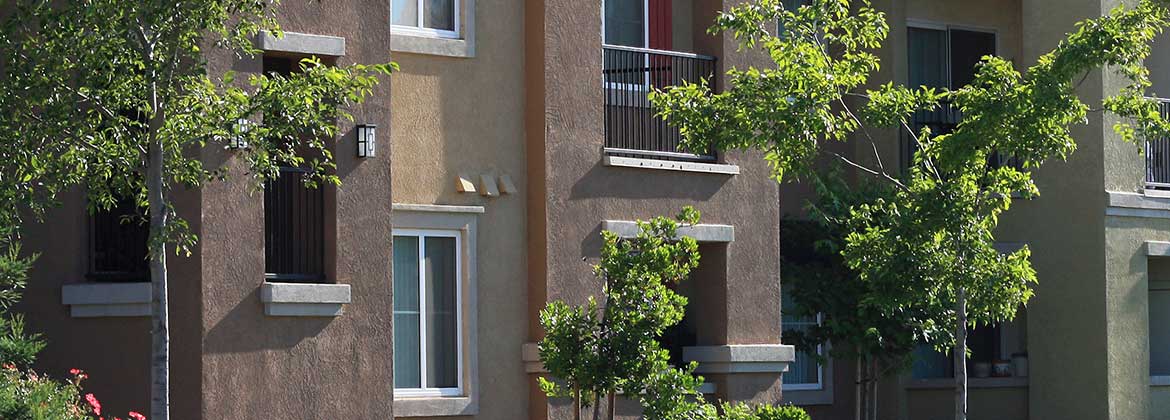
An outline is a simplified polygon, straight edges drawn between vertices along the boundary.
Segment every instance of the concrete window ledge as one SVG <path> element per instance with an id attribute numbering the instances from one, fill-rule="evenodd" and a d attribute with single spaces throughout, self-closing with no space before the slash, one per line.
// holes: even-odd
<path id="1" fill-rule="evenodd" d="M 991 377 L 987 378 L 968 378 L 968 387 L 972 389 L 1015 388 L 1027 388 L 1029 383 L 1028 377 Z M 928 379 L 911 379 L 905 384 L 905 388 L 911 390 L 923 390 L 954 389 L 954 378 L 930 378 Z"/>
<path id="2" fill-rule="evenodd" d="M 266 282 L 262 284 L 260 296 L 265 309 L 265 314 L 269 316 L 314 317 L 335 317 L 343 314 L 343 306 L 351 302 L 351 290 L 349 284 L 315 284 Z"/>
<path id="3" fill-rule="evenodd" d="M 735 227 L 730 225 L 708 224 L 700 224 L 692 226 L 680 226 L 678 230 L 678 235 L 693 238 L 698 242 L 711 243 L 727 243 L 735 241 Z M 614 220 L 604 220 L 602 224 L 602 229 L 613 232 L 622 238 L 635 238 L 639 232 L 639 228 L 636 222 L 632 221 Z"/>
<path id="4" fill-rule="evenodd" d="M 89 283 L 67 284 L 62 287 L 62 304 L 70 306 L 71 316 L 75 318 L 120 317 L 148 317 L 151 313 L 151 303 L 152 285 L 148 282 L 138 282 L 134 283 Z"/>
<path id="5" fill-rule="evenodd" d="M 257 35 L 255 42 L 257 48 L 264 51 L 327 57 L 337 57 L 344 56 L 346 52 L 345 38 L 340 37 L 290 32 L 283 32 L 282 37 L 278 38 L 266 31 Z"/>
<path id="6" fill-rule="evenodd" d="M 738 165 L 710 163 L 674 161 L 606 155 L 602 158 L 604 166 L 677 171 L 726 175 L 739 175 L 740 169 Z"/>
<path id="7" fill-rule="evenodd" d="M 683 347 L 683 359 L 687 362 L 699 362 L 696 373 L 706 374 L 765 373 L 781 373 L 787 371 L 789 363 L 793 361 L 795 356 L 795 349 L 792 345 L 770 344 L 759 345 L 735 345 Z"/>
<path id="8" fill-rule="evenodd" d="M 1150 377 L 1150 386 L 1155 387 L 1170 387 L 1170 376 L 1162 375 L 1155 375 Z"/>
<path id="9" fill-rule="evenodd" d="M 394 418 L 411 417 L 435 417 L 458 416 L 470 416 L 478 414 L 478 403 L 472 397 L 463 396 L 459 397 L 395 397 L 393 404 Z"/>

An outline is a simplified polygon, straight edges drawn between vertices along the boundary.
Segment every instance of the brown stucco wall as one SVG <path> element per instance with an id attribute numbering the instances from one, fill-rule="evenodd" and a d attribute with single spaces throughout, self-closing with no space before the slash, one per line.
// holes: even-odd
<path id="1" fill-rule="evenodd" d="M 351 285 L 353 302 L 337 318 L 282 318 L 265 316 L 258 296 L 264 273 L 263 192 L 252 189 L 241 162 L 230 152 L 208 149 L 203 157 L 210 162 L 225 162 L 233 175 L 230 181 L 210 185 L 203 190 L 203 315 L 204 342 L 202 404 L 203 418 L 231 418 L 246 412 L 249 418 L 390 418 L 392 395 L 391 273 L 391 202 L 390 81 L 384 78 L 365 104 L 352 110 L 356 121 L 379 124 L 378 157 L 369 159 L 356 159 L 352 122 L 341 121 L 341 141 L 333 148 L 342 185 L 327 189 L 326 207 L 333 209 L 325 241 L 335 241 L 333 258 L 327 258 L 327 281 Z M 277 15 L 285 31 L 345 37 L 347 55 L 337 60 L 339 65 L 358 63 L 383 63 L 389 61 L 388 3 L 380 1 L 353 0 L 328 2 L 288 2 L 281 5 Z M 212 69 L 251 72 L 261 69 L 257 58 L 237 60 L 219 53 L 211 58 Z"/>
<path id="2" fill-rule="evenodd" d="M 779 343 L 778 190 L 763 159 L 755 154 L 729 153 L 724 160 L 741 166 L 741 174 L 733 176 L 608 167 L 602 164 L 601 148 L 604 142 L 601 67 L 600 1 L 544 1 L 541 13 L 528 12 L 529 37 L 544 33 L 544 42 L 529 44 L 540 49 L 528 53 L 543 55 L 543 63 L 528 62 L 529 89 L 537 89 L 543 106 L 529 110 L 529 144 L 544 148 L 529 147 L 530 165 L 529 174 L 545 173 L 545 189 L 529 193 L 543 195 L 543 205 L 529 205 L 544 212 L 543 219 L 535 223 L 547 225 L 547 243 L 529 243 L 547 253 L 547 261 L 530 271 L 530 288 L 536 288 L 549 300 L 562 299 L 574 304 L 584 303 L 586 296 L 600 294 L 600 284 L 589 268 L 599 255 L 601 220 L 633 220 L 676 214 L 684 205 L 693 205 L 703 213 L 703 222 L 736 225 L 736 240 L 726 247 L 726 275 L 721 278 L 695 278 L 728 298 L 717 307 L 695 308 L 710 315 L 708 322 L 726 327 L 704 335 L 702 345 Z M 724 69 L 765 63 L 757 57 L 736 53 L 732 39 L 723 36 L 697 38 L 694 48 L 699 53 L 718 56 Z M 778 375 L 764 381 L 744 376 L 742 380 L 719 383 L 722 392 L 741 399 L 778 400 Z M 716 10 L 724 9 L 725 2 L 700 0 L 694 3 L 695 27 L 708 28 Z M 532 318 L 545 303 L 534 291 L 528 314 Z M 530 398 L 544 400 L 536 391 Z M 531 413 L 534 419 L 544 413 Z"/>

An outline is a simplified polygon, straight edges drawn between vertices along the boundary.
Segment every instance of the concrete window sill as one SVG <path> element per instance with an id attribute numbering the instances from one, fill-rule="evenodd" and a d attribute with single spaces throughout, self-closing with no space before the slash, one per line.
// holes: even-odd
<path id="1" fill-rule="evenodd" d="M 726 175 L 737 175 L 741 172 L 739 166 L 727 164 L 693 162 L 673 161 L 655 159 L 639 158 L 607 155 L 603 157 L 603 163 L 605 166 L 630 168 L 674 171 Z"/>
<path id="2" fill-rule="evenodd" d="M 459 58 L 475 58 L 474 42 L 468 39 L 448 38 L 421 35 L 396 31 L 391 34 L 391 51 L 396 52 Z"/>
<path id="3" fill-rule="evenodd" d="M 395 397 L 393 404 L 394 418 L 413 417 L 437 417 L 460 416 L 470 416 L 478 414 L 478 404 L 473 398 L 465 396 L 459 397 Z"/>
<path id="4" fill-rule="evenodd" d="M 351 302 L 351 293 L 350 286 L 346 284 L 313 284 L 264 282 L 261 288 L 260 297 L 265 309 L 265 314 L 269 316 L 310 317 L 335 317 L 343 314 L 343 306 Z"/>
<path id="5" fill-rule="evenodd" d="M 968 378 L 968 388 L 973 389 L 1016 388 L 1027 388 L 1029 385 L 1028 377 L 992 377 L 988 378 Z M 906 383 L 905 388 L 911 390 L 954 389 L 954 379 L 950 378 L 932 378 L 928 379 L 913 379 Z"/>
<path id="6" fill-rule="evenodd" d="M 679 228 L 677 234 L 684 237 L 690 237 L 701 243 L 729 243 L 735 241 L 735 227 L 730 225 L 710 224 L 700 224 L 692 226 L 683 226 Z M 637 236 L 640 230 L 636 222 L 632 221 L 614 220 L 603 220 L 601 229 L 613 232 L 622 238 L 633 238 Z"/>
<path id="7" fill-rule="evenodd" d="M 62 287 L 62 304 L 70 306 L 71 316 L 75 318 L 123 317 L 150 317 L 151 310 L 150 306 L 151 302 L 152 286 L 150 282 L 138 282 L 136 283 L 87 283 L 67 284 Z"/>
<path id="8" fill-rule="evenodd" d="M 1170 376 L 1166 375 L 1155 375 L 1150 377 L 1150 386 L 1155 387 L 1170 387 Z"/>

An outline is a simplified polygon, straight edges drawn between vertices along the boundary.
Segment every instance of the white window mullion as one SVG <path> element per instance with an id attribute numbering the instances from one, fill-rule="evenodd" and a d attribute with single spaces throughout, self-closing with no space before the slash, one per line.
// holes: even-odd
<path id="1" fill-rule="evenodd" d="M 425 13 L 424 12 L 425 0 L 418 0 L 417 4 L 418 22 L 418 26 L 421 30 L 426 28 L 424 21 L 424 17 Z"/>
<path id="2" fill-rule="evenodd" d="M 420 389 L 428 389 L 427 376 L 427 343 L 426 339 L 427 327 L 427 309 L 425 270 L 426 272 L 425 247 L 426 236 L 420 235 L 419 238 L 418 257 L 419 275 L 419 288 L 420 332 Z"/>

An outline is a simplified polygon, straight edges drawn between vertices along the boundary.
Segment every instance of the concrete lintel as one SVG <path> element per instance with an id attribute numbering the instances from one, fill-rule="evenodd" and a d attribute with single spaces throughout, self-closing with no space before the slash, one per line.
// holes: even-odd
<path id="1" fill-rule="evenodd" d="M 257 48 L 266 51 L 332 57 L 344 56 L 346 52 L 345 45 L 345 38 L 340 37 L 290 32 L 283 32 L 283 37 L 279 38 L 273 36 L 271 32 L 265 31 L 257 35 L 256 44 Z"/>
<path id="2" fill-rule="evenodd" d="M 343 305 L 351 303 L 351 290 L 348 284 L 316 284 L 282 283 L 265 282 L 262 286 L 260 296 L 265 308 L 265 315 L 273 316 L 335 317 L 343 314 Z"/>
<path id="3" fill-rule="evenodd" d="M 740 172 L 740 167 L 736 165 L 711 163 L 691 162 L 673 161 L 654 159 L 637 158 L 618 156 L 607 156 L 603 156 L 603 163 L 605 166 L 663 170 L 714 174 L 725 175 L 738 175 Z"/>
<path id="4" fill-rule="evenodd" d="M 678 235 L 693 238 L 698 242 L 727 243 L 735 241 L 735 227 L 730 225 L 708 224 L 699 224 L 692 226 L 681 226 L 678 230 Z M 623 238 L 632 238 L 637 236 L 639 228 L 636 222 L 619 220 L 604 220 L 602 229 L 613 232 Z"/>
<path id="5" fill-rule="evenodd" d="M 695 373 L 779 373 L 787 371 L 787 365 L 795 359 L 795 349 L 792 345 L 772 344 L 760 344 L 758 345 L 732 345 L 683 347 L 683 359 L 688 362 L 694 361 L 700 363 Z"/>
<path id="6" fill-rule="evenodd" d="M 71 316 L 77 318 L 120 317 L 144 317 L 149 316 L 151 312 L 150 308 L 152 289 L 151 282 L 136 282 L 134 283 L 89 283 L 67 284 L 62 286 L 62 304 L 70 306 Z"/>
<path id="7" fill-rule="evenodd" d="M 481 214 L 485 213 L 485 208 L 481 206 L 449 205 L 419 204 L 394 203 L 392 206 L 393 211 L 400 212 L 420 212 L 443 213 L 458 213 Z"/>
<path id="8" fill-rule="evenodd" d="M 1170 257 L 1170 242 L 1156 241 L 1146 241 L 1146 255 L 1152 257 Z"/>

